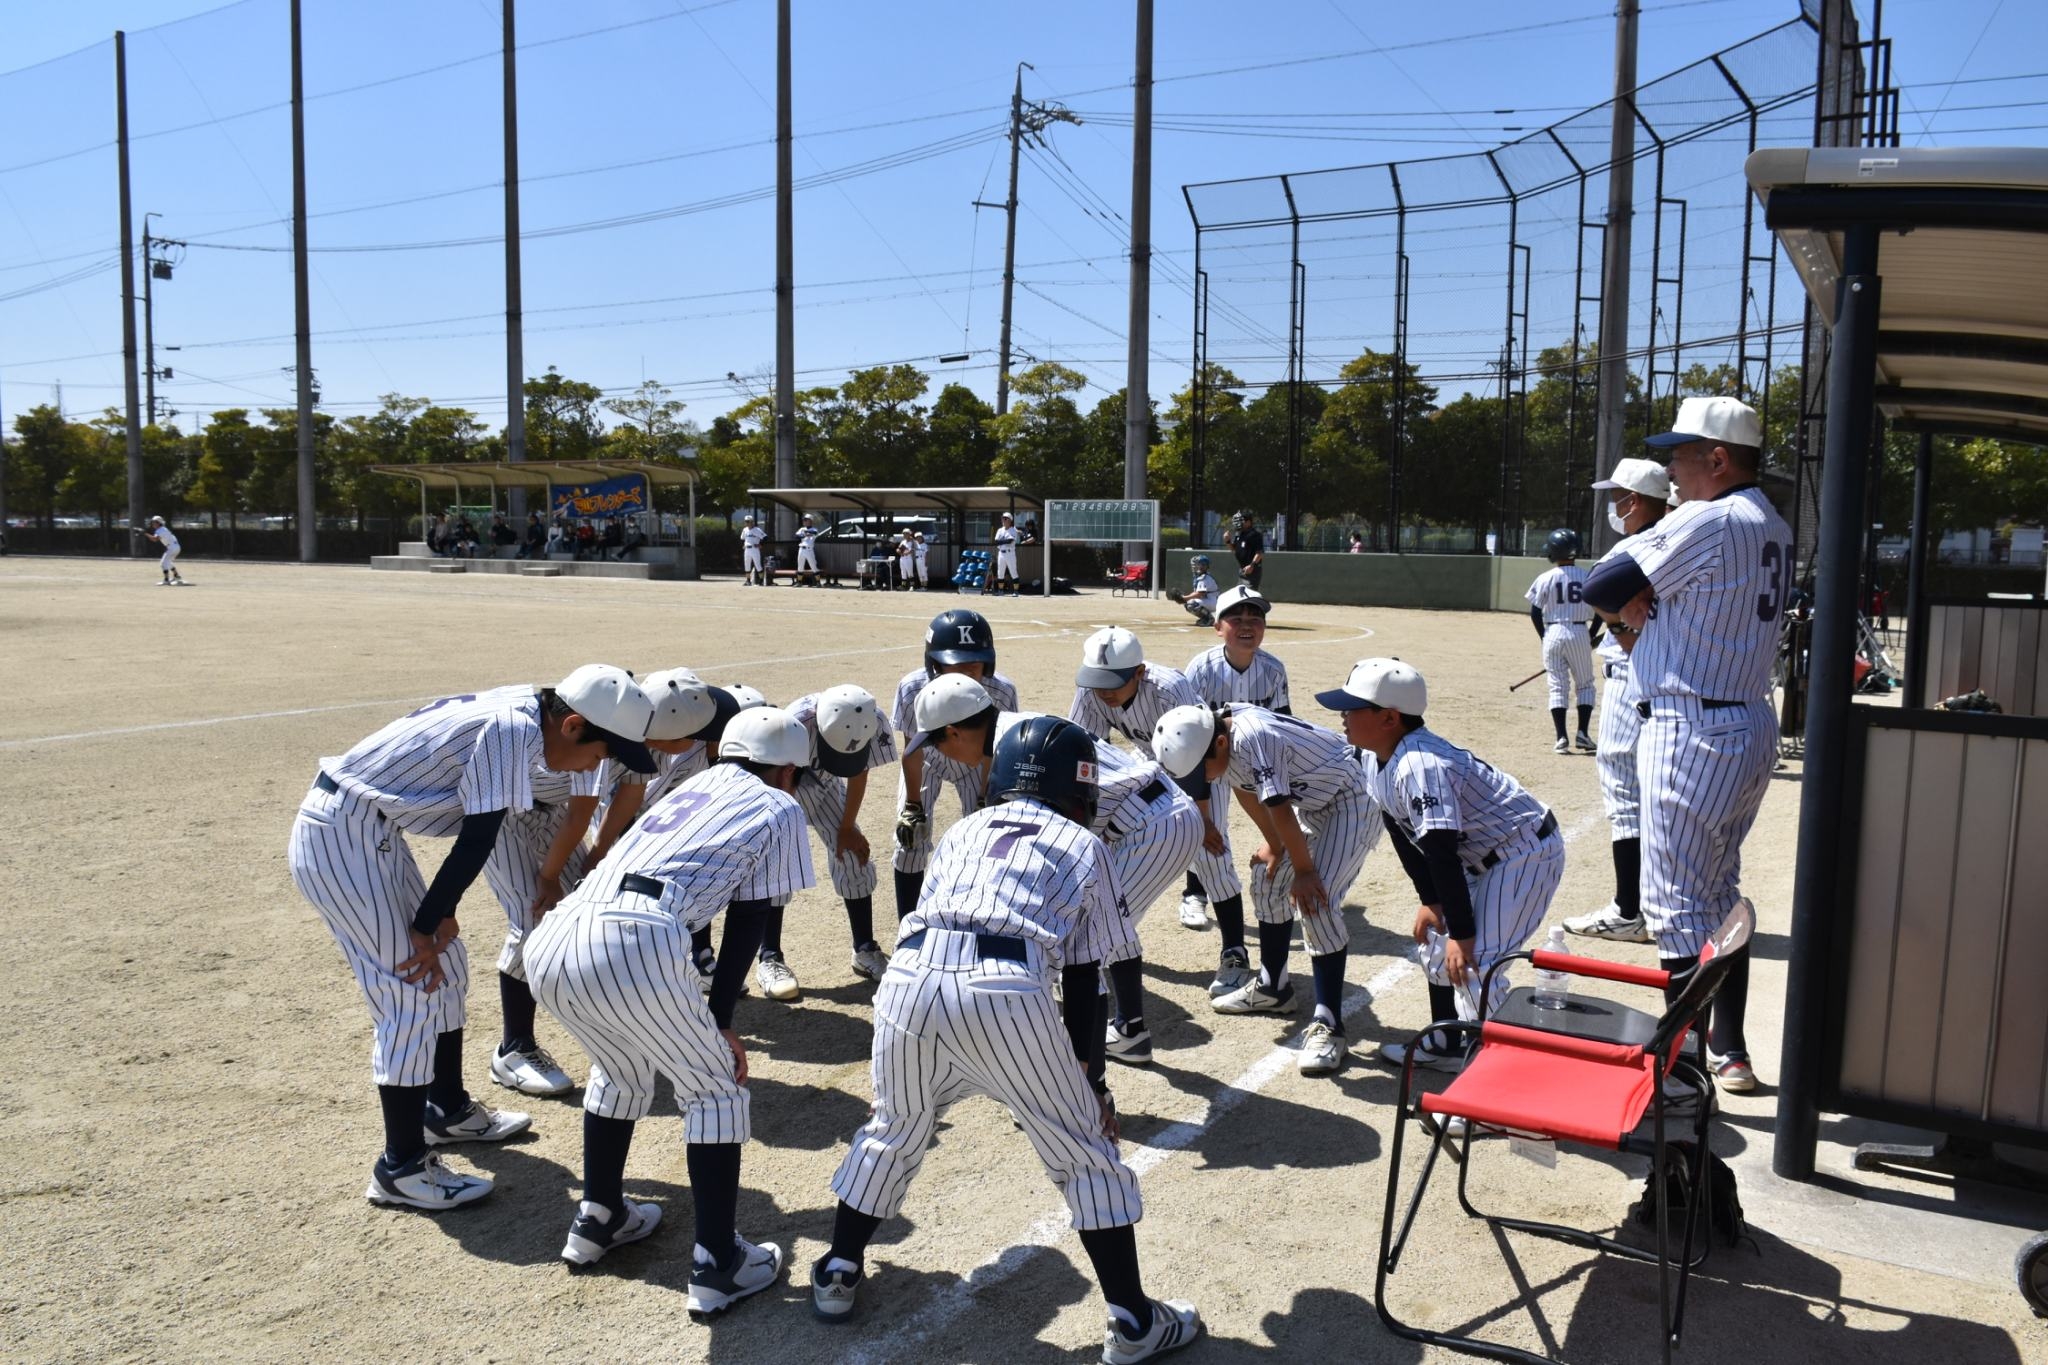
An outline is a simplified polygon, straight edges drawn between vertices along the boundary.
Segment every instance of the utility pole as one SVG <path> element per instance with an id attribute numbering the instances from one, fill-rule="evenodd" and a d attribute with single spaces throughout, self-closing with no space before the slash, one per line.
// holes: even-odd
<path id="1" fill-rule="evenodd" d="M 313 374 L 310 343 L 309 269 L 307 229 L 301 0 L 290 0 L 290 18 L 293 197 L 293 248 L 295 315 L 297 478 L 297 514 L 299 562 L 312 563 L 317 559 L 317 520 Z"/>
<path id="2" fill-rule="evenodd" d="M 1628 327 L 1636 113 L 1632 96 L 1636 85 L 1639 0 L 1618 0 L 1607 222 L 1603 252 L 1596 401 L 1596 470 L 1605 479 L 1621 457 L 1626 416 Z M 1603 518 L 1595 517 L 1593 531 L 1596 547 L 1604 547 L 1614 539 Z"/>
<path id="3" fill-rule="evenodd" d="M 508 407 L 505 434 L 507 463 L 523 463 L 527 457 L 524 399 L 523 321 L 516 69 L 515 0 L 502 0 L 504 231 L 506 371 Z M 509 503 L 515 523 L 522 521 L 526 513 L 525 490 L 517 487 L 510 492 Z"/>
<path id="4" fill-rule="evenodd" d="M 1153 0 L 1137 0 L 1133 127 L 1133 172 L 1130 215 L 1131 243 L 1126 409 L 1124 498 L 1139 499 L 1146 497 L 1150 432 L 1149 373 L 1150 243 L 1152 110 Z M 1149 558 L 1151 546 L 1127 542 L 1124 553 L 1126 563 Z M 1160 566 L 1154 565 L 1151 572 L 1156 586 Z"/>
<path id="5" fill-rule="evenodd" d="M 776 349 L 774 474 L 776 487 L 791 488 L 797 485 L 794 373 L 793 190 L 792 153 L 793 143 L 790 0 L 777 0 L 776 281 Z M 774 537 L 779 542 L 793 537 L 794 525 L 790 509 L 778 503 L 774 511 Z"/>
<path id="6" fill-rule="evenodd" d="M 996 415 L 1007 413 L 1012 362 L 1012 327 L 1020 149 L 1024 137 L 1034 137 L 1043 146 L 1042 130 L 1053 122 L 1081 123 L 1080 119 L 1061 105 L 1024 101 L 1021 89 L 1022 71 L 1035 68 L 1029 62 L 1019 61 L 1013 90 L 1008 188 L 1007 199 L 999 204 L 976 200 L 974 206 L 984 208 L 1002 208 L 1006 214 L 1005 256 L 999 346 L 999 362 Z"/>
<path id="7" fill-rule="evenodd" d="M 114 38 L 117 93 L 117 140 L 119 231 L 122 266 L 122 321 L 125 399 L 126 467 L 130 531 L 142 527 L 145 514 L 137 343 L 135 320 L 135 257 L 132 227 L 124 31 L 116 31 Z M 132 534 L 127 538 L 130 556 L 140 554 L 141 540 Z"/>

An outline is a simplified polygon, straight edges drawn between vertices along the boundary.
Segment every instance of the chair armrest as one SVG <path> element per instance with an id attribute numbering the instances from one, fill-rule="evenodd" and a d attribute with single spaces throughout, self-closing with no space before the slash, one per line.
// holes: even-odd
<path id="1" fill-rule="evenodd" d="M 1670 981 L 1670 973 L 1661 969 L 1641 967 L 1623 963 L 1571 954 L 1561 954 L 1539 949 L 1529 955 L 1532 965 L 1539 970 L 1561 971 L 1573 975 L 1590 977 L 1657 989 L 1667 988 Z"/>

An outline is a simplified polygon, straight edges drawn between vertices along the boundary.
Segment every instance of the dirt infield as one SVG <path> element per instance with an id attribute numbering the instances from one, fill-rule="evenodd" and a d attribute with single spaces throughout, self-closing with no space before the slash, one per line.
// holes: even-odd
<path id="1" fill-rule="evenodd" d="M 689 1203 L 679 1122 L 664 1107 L 640 1127 L 626 1188 L 669 1209 L 660 1233 L 574 1278 L 556 1260 L 579 1188 L 580 1122 L 576 1101 L 519 1101 L 487 1080 L 498 1010 L 488 971 L 503 918 L 480 881 L 462 906 L 474 967 L 467 1071 L 478 1095 L 535 1113 L 533 1134 L 501 1148 L 459 1148 L 455 1163 L 499 1178 L 490 1200 L 439 1218 L 371 1207 L 360 1194 L 381 1136 L 367 1071 L 368 1021 L 336 948 L 285 872 L 286 834 L 317 763 L 424 699 L 510 682 L 550 682 L 591 659 L 643 671 L 682 664 L 783 700 L 835 682 L 856 681 L 884 699 L 920 655 L 923 623 L 957 598 L 689 584 L 374 575 L 365 570 L 188 563 L 189 589 L 159 590 L 151 563 L 0 560 L 0 812 L 11 835 L 0 887 L 11 930 L 1 1089 L 0 1354 L 10 1359 L 423 1358 L 776 1361 L 1076 1361 L 1096 1358 L 1104 1315 L 1058 1197 L 1005 1113 L 977 1099 L 951 1113 L 904 1213 L 877 1241 L 857 1323 L 834 1330 L 811 1321 L 802 1280 L 831 1228 L 830 1175 L 868 1107 L 869 987 L 850 972 L 843 918 L 827 884 L 792 905 L 786 947 L 805 989 L 794 1006 L 745 999 L 737 1021 L 752 1053 L 756 1139 L 745 1151 L 740 1229 L 791 1248 L 794 1277 L 708 1328 L 685 1317 Z M 1225 1018 L 1207 1009 L 1217 939 L 1181 928 L 1164 902 L 1144 922 L 1156 1065 L 1112 1074 L 1148 1209 L 1138 1234 L 1150 1293 L 1194 1300 L 1212 1333 L 1186 1360 L 1437 1360 L 1380 1327 L 1371 1296 L 1396 1077 L 1366 1054 L 1425 1019 L 1422 983 L 1404 951 L 1413 898 L 1385 847 L 1349 895 L 1352 1063 L 1333 1081 L 1301 1078 L 1289 1050 L 1303 1019 Z M 1716 1254 L 1694 1295 L 1683 1358 L 1720 1361 L 1996 1362 L 2045 1359 L 2041 1332 L 2011 1289 L 1907 1270 L 1880 1244 L 1859 1255 L 1814 1248 L 1786 1210 L 1752 1205 L 1758 1248 Z M 1553 755 L 1541 688 L 1506 691 L 1538 661 L 1524 618 L 1280 605 L 1267 644 L 1288 664 L 1300 713 L 1360 655 L 1399 654 L 1430 676 L 1433 727 L 1514 773 L 1553 808 L 1572 843 L 1555 917 L 1605 903 L 1612 879 L 1593 761 Z M 1580 1363 L 1654 1359 L 1655 1272 L 1531 1238 L 1498 1238 L 1459 1216 L 1446 1181 L 1436 1189 L 1394 1287 L 1411 1321 L 1469 1327 Z M 1131 626 L 1156 660 L 1178 665 L 1212 640 L 1172 604 L 1094 597 L 981 601 L 1027 708 L 1065 712 L 1082 638 L 1102 623 Z M 1641 1185 L 1638 1164 L 1568 1156 L 1548 1171 L 1488 1143 L 1474 1164 L 1474 1197 L 1504 1209 L 1610 1227 Z M 1752 1036 L 1766 1081 L 1773 1079 L 1798 785 L 1796 768 L 1775 783 L 1744 860 L 1761 917 Z M 1718 1145 L 1732 1153 L 1769 1146 L 1769 1091 L 1731 1101 Z M 894 815 L 884 782 L 862 816 L 879 855 Z M 544 1015 L 542 1037 L 579 1079 L 588 1063 Z M 429 870 L 443 847 L 415 841 Z"/>

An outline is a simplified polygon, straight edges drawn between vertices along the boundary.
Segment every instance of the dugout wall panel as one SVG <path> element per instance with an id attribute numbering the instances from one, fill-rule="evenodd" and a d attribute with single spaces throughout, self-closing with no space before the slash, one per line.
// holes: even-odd
<path id="1" fill-rule="evenodd" d="M 2048 602 L 1983 600 L 1930 603 L 1925 644 L 1929 661 L 1924 696 L 1906 699 L 1908 705 L 1935 707 L 1946 697 L 1981 689 L 2010 716 L 2048 716 Z"/>

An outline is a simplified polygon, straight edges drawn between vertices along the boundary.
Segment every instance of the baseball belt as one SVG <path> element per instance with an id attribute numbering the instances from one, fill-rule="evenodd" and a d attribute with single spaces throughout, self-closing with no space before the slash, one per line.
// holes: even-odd
<path id="1" fill-rule="evenodd" d="M 1747 704 L 1739 700 L 1711 699 L 1702 698 L 1697 702 L 1700 707 L 1707 710 L 1732 708 Z M 1640 717 L 1647 719 L 1652 715 L 1651 701 L 1646 700 L 1636 702 L 1635 707 Z"/>
<path id="2" fill-rule="evenodd" d="M 1026 963 L 1028 959 L 1026 940 L 1020 937 L 976 933 L 977 947 L 982 957 Z M 898 951 L 914 951 L 922 947 L 926 936 L 926 930 L 919 930 L 899 940 L 896 946 Z"/>
<path id="3" fill-rule="evenodd" d="M 317 789 L 330 794 L 338 794 L 340 790 L 337 782 L 325 772 L 321 771 L 317 773 L 314 785 Z"/>
<path id="4" fill-rule="evenodd" d="M 1557 833 L 1558 825 L 1554 812 L 1546 810 L 1544 818 L 1536 830 L 1534 842 L 1539 843 Z M 1481 860 L 1481 871 L 1490 870 L 1502 861 L 1504 856 L 1502 850 L 1496 849 Z"/>
<path id="5" fill-rule="evenodd" d="M 635 872 L 622 876 L 619 889 L 623 893 L 635 893 L 658 899 L 664 894 L 666 887 L 662 881 Z"/>

